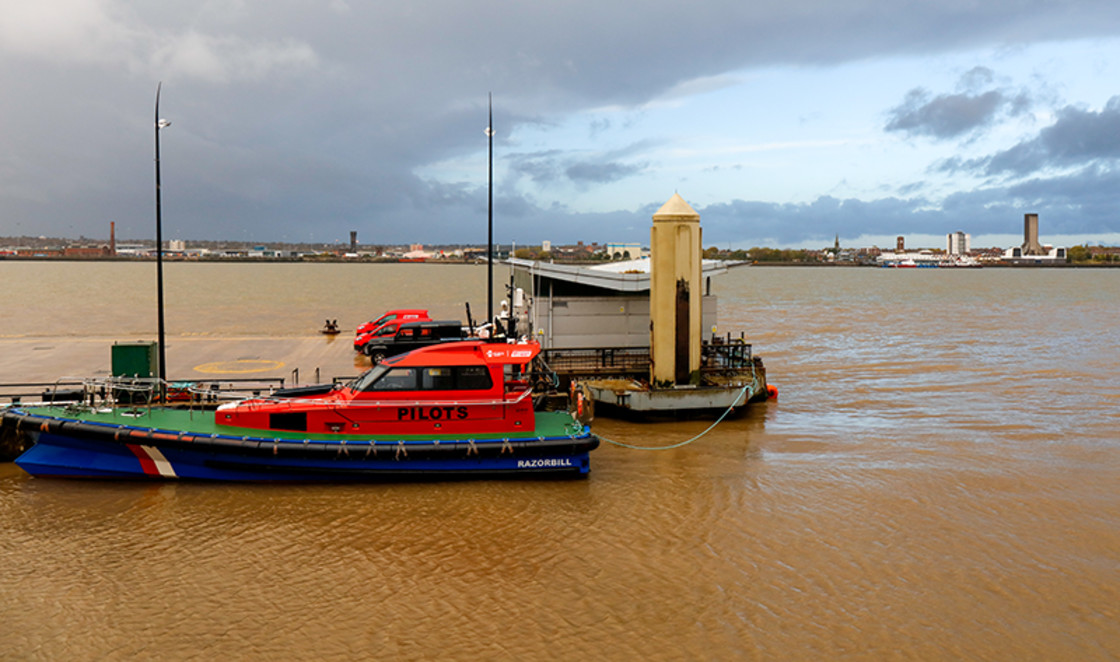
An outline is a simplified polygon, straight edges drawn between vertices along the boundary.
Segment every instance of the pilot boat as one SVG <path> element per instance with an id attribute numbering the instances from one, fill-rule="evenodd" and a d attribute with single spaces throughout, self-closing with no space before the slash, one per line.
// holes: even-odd
<path id="1" fill-rule="evenodd" d="M 87 404 L 14 406 L 3 411 L 3 425 L 28 434 L 35 443 L 15 461 L 28 474 L 46 477 L 178 479 L 237 481 L 306 481 L 369 480 L 488 476 L 587 475 L 590 453 L 600 442 L 574 411 L 534 411 L 531 385 L 520 375 L 540 350 L 538 343 L 495 343 L 467 341 L 428 347 L 387 359 L 347 384 L 281 389 L 270 394 L 223 404 L 212 410 L 164 406 L 93 407 Z"/>

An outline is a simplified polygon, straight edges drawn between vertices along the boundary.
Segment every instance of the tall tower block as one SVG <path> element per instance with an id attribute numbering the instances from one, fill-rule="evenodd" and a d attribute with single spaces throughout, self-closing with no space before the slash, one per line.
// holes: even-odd
<path id="1" fill-rule="evenodd" d="M 1024 256 L 1031 255 L 1044 255 L 1047 253 L 1043 249 L 1038 240 L 1038 213 L 1028 213 L 1024 215 L 1024 242 L 1022 245 L 1022 253 Z"/>
<path id="2" fill-rule="evenodd" d="M 700 368 L 702 329 L 701 309 L 702 297 L 702 258 L 700 216 L 677 193 L 652 216 L 650 280 L 651 354 L 651 380 L 655 385 L 665 383 L 688 384 L 690 373 Z"/>

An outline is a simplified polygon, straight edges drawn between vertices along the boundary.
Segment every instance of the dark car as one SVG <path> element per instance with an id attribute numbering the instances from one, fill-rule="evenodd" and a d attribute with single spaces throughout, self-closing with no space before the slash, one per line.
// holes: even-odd
<path id="1" fill-rule="evenodd" d="M 467 338 L 461 322 L 454 321 L 436 321 L 412 322 L 401 324 L 395 335 L 387 337 L 375 337 L 362 348 L 363 353 L 370 357 L 372 363 L 376 364 L 385 358 L 430 345 L 461 340 Z"/>

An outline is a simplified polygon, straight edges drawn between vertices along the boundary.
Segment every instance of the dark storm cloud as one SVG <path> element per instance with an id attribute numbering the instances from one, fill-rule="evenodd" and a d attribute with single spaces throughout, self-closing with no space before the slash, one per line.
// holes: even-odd
<path id="1" fill-rule="evenodd" d="M 926 90 L 918 88 L 909 91 L 903 103 L 888 112 L 890 119 L 885 127 L 885 131 L 899 131 L 911 135 L 923 135 L 938 139 L 950 139 L 974 133 L 993 124 L 1002 113 L 1015 116 L 1029 109 L 1031 104 L 1029 96 L 1024 92 L 1010 92 L 998 89 L 980 91 L 975 88 L 991 84 L 994 76 L 992 70 L 978 66 L 966 73 L 959 84 L 967 90 L 956 93 L 933 96 Z"/>
<path id="2" fill-rule="evenodd" d="M 1008 149 L 986 157 L 971 159 L 949 159 L 939 165 L 939 170 L 946 172 L 966 171 L 991 176 L 1023 177 L 1057 168 L 1079 168 L 1096 165 L 1115 166 L 1120 158 L 1120 95 L 1110 99 L 1102 110 L 1098 112 L 1068 106 L 1058 111 L 1056 122 L 1042 129 L 1037 135 Z"/>
<path id="3" fill-rule="evenodd" d="M 990 124 L 998 111 L 1007 101 L 999 91 L 990 91 L 974 96 L 963 94 L 946 94 L 931 98 L 926 90 L 916 89 L 909 92 L 904 103 L 891 111 L 892 118 L 885 127 L 885 131 L 902 131 L 909 134 L 924 135 L 940 139 L 954 138 Z"/>
<path id="4" fill-rule="evenodd" d="M 152 212 L 152 103 L 157 80 L 164 80 L 163 113 L 175 122 L 163 135 L 165 235 L 187 238 L 343 237 L 353 228 L 380 241 L 473 241 L 480 236 L 469 220 L 485 207 L 485 163 L 470 183 L 433 184 L 413 174 L 423 167 L 485 150 L 486 91 L 494 91 L 498 148 L 515 151 L 515 127 L 601 106 L 637 107 L 687 82 L 753 67 L 835 64 L 869 58 L 1117 34 L 1120 29 L 1120 5 L 1112 0 L 1082 0 L 1071 7 L 1048 0 L 949 0 L 934 2 L 792 0 L 784 3 L 705 2 L 683 10 L 679 2 L 652 0 L 640 4 L 578 0 L 558 4 L 491 1 L 271 3 L 125 2 L 119 0 L 47 0 L 0 5 L 0 223 L 0 233 L 104 236 L 112 219 L 134 236 L 149 236 Z M 556 178 L 589 186 L 631 175 L 648 161 L 636 155 L 526 159 L 519 174 L 543 185 Z M 504 195 L 528 239 L 558 227 L 555 242 L 583 238 L 579 231 L 645 226 L 646 221 L 629 211 L 556 219 L 561 210 L 536 208 L 530 196 Z M 939 113 L 912 126 L 944 133 L 969 125 L 968 112 Z M 963 93 L 975 125 L 993 102 L 971 90 Z M 793 210 L 797 218 L 813 218 L 811 210 Z"/>

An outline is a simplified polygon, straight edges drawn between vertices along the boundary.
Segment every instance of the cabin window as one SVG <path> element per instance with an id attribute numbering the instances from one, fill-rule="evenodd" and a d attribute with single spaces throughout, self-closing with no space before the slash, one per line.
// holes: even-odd
<path id="1" fill-rule="evenodd" d="M 425 390 L 490 390 L 493 384 L 488 366 L 449 366 L 416 368 L 392 367 L 380 364 L 351 383 L 351 388 L 358 391 L 395 391 L 420 389 Z"/>
<path id="2" fill-rule="evenodd" d="M 457 388 L 467 390 L 487 390 L 491 388 L 493 384 L 490 375 L 489 369 L 485 366 L 460 366 L 458 369 L 457 382 Z"/>
<path id="3" fill-rule="evenodd" d="M 371 391 L 392 391 L 413 390 L 417 390 L 417 370 L 413 368 L 393 368 L 388 370 L 362 390 Z"/>
<path id="4" fill-rule="evenodd" d="M 456 366 L 454 367 L 439 367 L 423 368 L 421 375 L 421 388 L 425 390 L 487 390 L 491 388 L 492 384 L 489 372 L 486 366 Z"/>
<path id="5" fill-rule="evenodd" d="M 455 378 L 454 369 L 446 367 L 434 367 L 430 368 L 424 368 L 421 375 L 421 388 L 425 390 L 451 390 L 455 389 Z"/>

